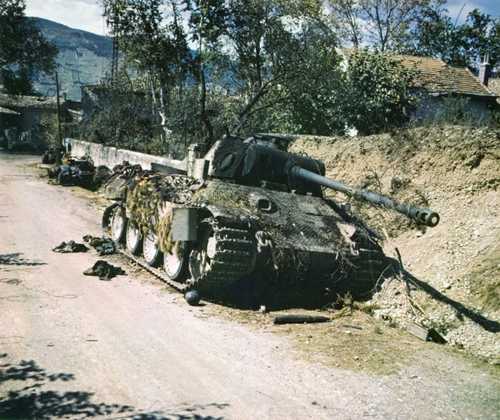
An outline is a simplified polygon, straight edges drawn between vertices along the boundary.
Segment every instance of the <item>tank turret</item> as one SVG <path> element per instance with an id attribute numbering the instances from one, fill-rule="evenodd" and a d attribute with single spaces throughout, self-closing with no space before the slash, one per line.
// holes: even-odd
<path id="1" fill-rule="evenodd" d="M 216 145 L 206 156 L 211 159 L 211 169 L 208 173 L 214 177 L 233 178 L 236 182 L 244 185 L 263 186 L 270 188 L 285 189 L 301 194 L 309 194 L 322 197 L 322 186 L 344 193 L 350 197 L 368 202 L 374 205 L 390 209 L 400 213 L 420 224 L 430 227 L 436 227 L 440 219 L 438 214 L 430 209 L 397 202 L 389 197 L 362 189 L 358 189 L 325 177 L 325 166 L 322 161 L 289 153 L 277 147 L 274 143 L 262 141 L 253 138 L 245 140 L 230 138 L 226 138 Z"/>

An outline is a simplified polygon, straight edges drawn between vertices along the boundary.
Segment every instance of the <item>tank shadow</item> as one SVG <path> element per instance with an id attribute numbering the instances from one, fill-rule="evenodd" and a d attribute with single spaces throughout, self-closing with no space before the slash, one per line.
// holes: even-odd
<path id="1" fill-rule="evenodd" d="M 0 254 L 0 266 L 4 265 L 13 266 L 35 266 L 46 265 L 46 263 L 38 261 L 33 260 L 29 260 L 22 257 L 23 253 L 11 253 L 9 254 Z"/>
<path id="2" fill-rule="evenodd" d="M 473 309 L 469 308 L 463 304 L 447 296 L 424 281 L 419 279 L 403 268 L 398 260 L 394 259 L 392 261 L 394 270 L 400 269 L 398 272 L 403 281 L 407 282 L 426 293 L 434 299 L 450 306 L 457 312 L 458 316 L 462 318 L 465 317 L 479 325 L 486 330 L 490 332 L 496 333 L 500 332 L 500 323 L 485 317 Z"/>
<path id="3" fill-rule="evenodd" d="M 0 353 L 0 384 L 3 389 L 11 389 L 0 394 L 0 419 L 30 419 L 35 418 L 41 420 L 60 418 L 82 418 L 99 417 L 141 420 L 218 420 L 224 417 L 203 416 L 202 411 L 209 409 L 224 410 L 230 404 L 222 403 L 181 405 L 176 410 L 140 410 L 128 405 L 102 403 L 93 401 L 93 394 L 89 392 L 77 391 L 70 391 L 66 392 L 46 390 L 48 384 L 58 381 L 75 381 L 75 376 L 70 373 L 49 373 L 32 360 L 25 360 L 12 364 L 5 361 L 8 355 Z"/>

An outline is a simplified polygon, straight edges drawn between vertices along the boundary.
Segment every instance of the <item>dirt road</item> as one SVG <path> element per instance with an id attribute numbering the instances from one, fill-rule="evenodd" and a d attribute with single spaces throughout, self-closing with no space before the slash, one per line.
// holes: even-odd
<path id="1" fill-rule="evenodd" d="M 432 352 L 391 376 L 374 376 L 302 362 L 286 338 L 264 333 L 224 319 L 199 316 L 204 308 L 190 308 L 160 282 L 144 274 L 121 276 L 107 282 L 80 274 L 97 260 L 96 254 L 55 254 L 50 249 L 64 240 L 79 239 L 86 233 L 99 234 L 98 214 L 85 198 L 76 196 L 68 189 L 46 185 L 27 164 L 36 160 L 32 157 L 8 155 L 0 153 L 0 419 L 27 418 L 197 419 L 329 419 L 390 418 L 411 419 L 498 418 L 500 410 L 500 380 L 489 371 L 449 352 Z"/>

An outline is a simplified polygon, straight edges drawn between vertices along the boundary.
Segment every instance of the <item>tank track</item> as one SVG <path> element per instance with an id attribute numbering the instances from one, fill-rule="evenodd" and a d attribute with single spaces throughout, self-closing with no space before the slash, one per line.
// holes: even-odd
<path id="1" fill-rule="evenodd" d="M 149 272 L 175 289 L 181 292 L 185 292 L 192 288 L 189 282 L 178 282 L 173 280 L 162 270 L 158 268 L 153 267 L 146 263 L 143 259 L 139 257 L 134 255 L 125 249 L 120 244 L 119 251 L 121 254 L 133 261 Z"/>
<path id="2" fill-rule="evenodd" d="M 251 271 L 255 266 L 256 249 L 254 236 L 247 227 L 236 226 L 211 219 L 207 219 L 203 223 L 211 228 L 216 242 L 215 249 L 215 254 L 211 260 L 210 269 L 198 280 L 190 278 L 185 282 L 180 282 L 173 280 L 160 268 L 150 266 L 141 256 L 137 256 L 128 251 L 122 243 L 115 243 L 119 252 L 176 290 L 183 292 L 194 289 L 202 291 L 216 291 L 230 285 Z M 109 214 L 105 214 L 105 220 L 103 220 L 104 235 L 109 237 L 105 228 L 109 222 Z"/>
<path id="3" fill-rule="evenodd" d="M 215 246 L 214 253 L 210 260 L 210 268 L 197 280 L 191 278 L 189 281 L 192 288 L 204 291 L 217 290 L 224 289 L 251 272 L 255 268 L 256 251 L 256 247 L 254 235 L 247 226 L 236 225 L 213 219 L 209 219 L 203 222 L 212 229 L 215 242 Z"/>
<path id="4" fill-rule="evenodd" d="M 361 249 L 358 256 L 350 261 L 354 266 L 353 275 L 358 278 L 370 278 L 374 276 L 379 277 L 390 265 L 389 259 L 384 254 L 381 250 L 375 249 Z"/>

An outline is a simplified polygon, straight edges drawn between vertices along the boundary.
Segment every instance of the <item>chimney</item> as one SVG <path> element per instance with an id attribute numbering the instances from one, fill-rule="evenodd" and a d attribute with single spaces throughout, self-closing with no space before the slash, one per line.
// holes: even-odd
<path id="1" fill-rule="evenodd" d="M 488 86 L 488 83 L 490 75 L 490 71 L 489 54 L 485 54 L 483 61 L 480 65 L 479 74 L 479 79 L 481 83 L 485 86 Z"/>

